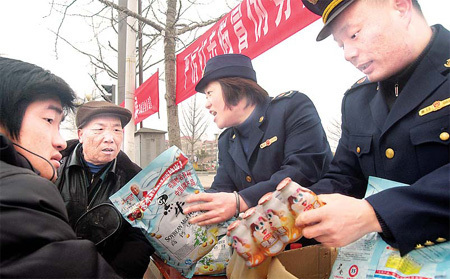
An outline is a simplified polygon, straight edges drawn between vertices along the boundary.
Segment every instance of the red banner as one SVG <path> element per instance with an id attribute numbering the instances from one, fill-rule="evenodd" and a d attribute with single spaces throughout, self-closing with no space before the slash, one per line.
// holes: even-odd
<path id="1" fill-rule="evenodd" d="M 148 79 L 135 90 L 134 97 L 134 104 L 135 102 L 134 111 L 134 121 L 135 125 L 136 125 L 154 113 L 159 112 L 159 71 L 158 71 Z"/>
<path id="2" fill-rule="evenodd" d="M 177 76 L 176 95 L 176 103 L 179 103 L 196 93 L 194 88 L 196 83 L 200 80 L 207 60 L 217 55 L 227 53 L 241 53 L 248 56 L 252 59 L 264 52 L 315 21 L 320 17 L 312 13 L 304 7 L 301 0 L 244 0 L 229 13 L 176 57 Z"/>

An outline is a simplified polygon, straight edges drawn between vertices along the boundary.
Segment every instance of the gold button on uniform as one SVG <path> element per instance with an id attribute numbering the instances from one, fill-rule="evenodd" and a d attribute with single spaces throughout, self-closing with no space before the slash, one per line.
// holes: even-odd
<path id="1" fill-rule="evenodd" d="M 264 119 L 264 116 L 261 116 L 259 120 L 260 124 Z"/>
<path id="2" fill-rule="evenodd" d="M 443 141 L 445 141 L 449 140 L 450 136 L 448 132 L 442 132 L 439 137 L 441 137 L 439 138 Z"/>
<path id="3" fill-rule="evenodd" d="M 390 148 L 388 148 L 387 150 L 386 148 L 385 154 L 388 159 L 392 159 L 394 156 L 394 150 Z"/>
<path id="4" fill-rule="evenodd" d="M 356 152 L 359 154 L 361 151 L 361 150 L 359 146 L 356 148 Z"/>
<path id="5" fill-rule="evenodd" d="M 252 180 L 253 179 L 249 176 L 246 176 L 246 181 L 250 183 Z"/>

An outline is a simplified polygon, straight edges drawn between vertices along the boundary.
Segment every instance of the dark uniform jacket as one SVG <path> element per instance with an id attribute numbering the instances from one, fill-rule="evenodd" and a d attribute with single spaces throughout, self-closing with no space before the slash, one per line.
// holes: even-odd
<path id="1" fill-rule="evenodd" d="M 112 161 L 110 167 L 107 171 L 103 171 L 99 179 L 94 179 L 94 182 L 89 187 L 95 187 L 89 199 L 88 195 L 88 182 L 90 185 L 86 171 L 81 160 L 82 153 L 81 146 L 77 140 L 68 141 L 68 147 L 62 152 L 63 158 L 61 162 L 61 166 L 58 170 L 58 179 L 56 182 L 57 186 L 61 193 L 68 212 L 70 225 L 74 226 L 76 222 L 87 210 L 101 203 L 110 203 L 109 197 L 115 193 L 142 169 L 135 164 L 121 151 L 119 153 L 116 159 Z M 140 230 L 132 227 L 129 223 L 123 220 L 121 229 L 111 238 L 107 240 L 97 247 L 99 251 L 115 270 L 119 274 L 124 277 L 131 278 L 142 278 L 149 264 L 150 257 L 154 250 Z"/>
<path id="2" fill-rule="evenodd" d="M 268 97 L 264 104 L 257 106 L 255 113 L 259 113 L 255 118 L 249 140 L 249 156 L 245 156 L 239 136 L 233 128 L 229 128 L 222 133 L 219 138 L 219 166 L 210 191 L 215 192 L 227 192 L 238 191 L 249 207 L 256 206 L 258 201 L 265 193 L 274 191 L 279 182 L 288 176 L 303 186 L 308 187 L 318 181 L 325 173 L 332 158 L 332 154 L 318 114 L 311 100 L 305 95 L 296 91 L 290 91 L 279 95 L 272 99 Z"/>
<path id="3" fill-rule="evenodd" d="M 0 133 L 0 272 L 0 278 L 120 278 L 98 253 L 93 243 L 86 240 L 78 240 L 74 232 L 68 223 L 67 213 L 62 199 L 54 184 L 36 174 L 28 161 L 15 150 L 11 142 Z"/>
<path id="4" fill-rule="evenodd" d="M 450 116 L 450 84 L 448 80 L 450 65 L 450 34 L 444 27 L 437 25 L 435 38 L 424 56 L 401 91 L 388 114 L 388 109 L 377 83 L 359 82 L 345 94 L 342 105 L 342 136 L 329 171 L 323 180 L 310 188 L 314 191 L 320 193 L 338 192 L 360 198 L 364 196 L 369 176 L 374 176 L 410 184 L 411 186 L 390 189 L 366 198 L 376 212 L 383 229 L 382 237 L 390 244 L 399 249 L 403 255 L 416 247 L 421 247 L 448 240 L 450 236 L 450 167 L 449 128 Z"/>

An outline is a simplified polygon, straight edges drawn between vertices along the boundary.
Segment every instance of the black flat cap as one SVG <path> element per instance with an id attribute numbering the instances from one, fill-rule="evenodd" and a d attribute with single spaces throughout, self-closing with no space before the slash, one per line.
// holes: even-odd
<path id="1" fill-rule="evenodd" d="M 111 103 L 104 101 L 91 101 L 84 104 L 78 108 L 76 116 L 76 124 L 77 128 L 81 128 L 85 125 L 96 116 L 102 114 L 108 114 L 119 117 L 123 128 L 126 126 L 130 120 L 132 116 L 131 112 L 127 109 Z"/>
<path id="2" fill-rule="evenodd" d="M 209 82 L 222 78 L 229 77 L 239 77 L 248 79 L 252 80 L 256 82 L 256 73 L 253 69 L 250 57 L 240 54 L 224 54 L 213 57 L 207 61 L 202 79 L 198 82 L 195 88 L 196 91 L 204 93 L 203 91 Z"/>
<path id="3" fill-rule="evenodd" d="M 326 38 L 331 34 L 330 25 L 333 20 L 346 8 L 356 0 L 302 0 L 303 4 L 312 12 L 316 14 L 321 16 L 324 23 L 324 26 L 317 36 L 316 41 L 320 41 Z"/>

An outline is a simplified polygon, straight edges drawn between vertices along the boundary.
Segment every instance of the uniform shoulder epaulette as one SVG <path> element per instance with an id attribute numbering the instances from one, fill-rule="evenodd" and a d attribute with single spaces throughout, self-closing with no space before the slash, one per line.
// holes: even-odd
<path id="1" fill-rule="evenodd" d="M 279 94 L 279 95 L 276 96 L 271 100 L 272 102 L 275 101 L 286 98 L 290 98 L 295 95 L 295 94 L 299 92 L 297 91 L 292 90 L 290 91 L 284 92 Z"/>
<path id="2" fill-rule="evenodd" d="M 365 85 L 374 84 L 365 76 L 364 76 L 354 83 L 345 93 L 346 94 L 351 92 L 355 89 Z"/>

